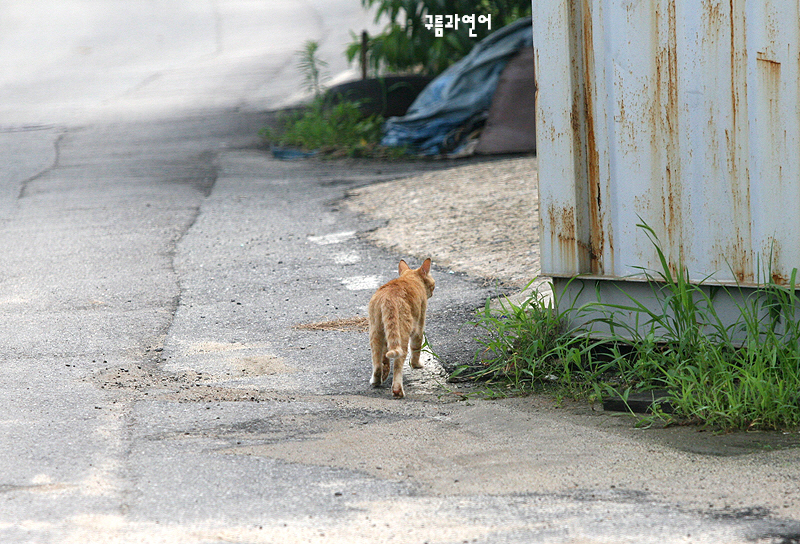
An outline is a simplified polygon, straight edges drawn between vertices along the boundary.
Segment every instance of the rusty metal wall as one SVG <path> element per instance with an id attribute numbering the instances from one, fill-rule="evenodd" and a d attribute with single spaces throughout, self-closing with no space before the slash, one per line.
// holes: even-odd
<path id="1" fill-rule="evenodd" d="M 800 261 L 800 2 L 793 0 L 533 0 L 537 85 L 537 138 L 539 173 L 542 274 L 563 278 L 579 274 L 616 279 L 640 275 L 640 268 L 661 269 L 655 250 L 638 224 L 642 220 L 656 231 L 672 267 L 683 261 L 693 279 L 756 285 L 770 268 L 774 280 L 783 283 Z"/>

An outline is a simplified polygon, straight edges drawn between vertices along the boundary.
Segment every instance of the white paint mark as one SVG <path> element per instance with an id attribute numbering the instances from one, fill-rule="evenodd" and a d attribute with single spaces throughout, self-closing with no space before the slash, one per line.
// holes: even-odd
<path id="1" fill-rule="evenodd" d="M 354 277 L 342 278 L 341 280 L 342 284 L 349 290 L 373 290 L 379 288 L 381 281 L 380 276 L 352 276 Z"/>
<path id="2" fill-rule="evenodd" d="M 355 231 L 342 231 L 344 232 L 331 233 L 326 235 L 316 236 L 308 236 L 308 240 L 319 245 L 327 245 L 340 243 L 346 240 L 353 238 L 355 234 Z"/>
<path id="3" fill-rule="evenodd" d="M 31 479 L 32 485 L 37 485 L 35 486 L 51 484 L 53 481 L 49 475 L 45 474 L 38 474 Z"/>
<path id="4" fill-rule="evenodd" d="M 346 265 L 355 264 L 361 261 L 361 257 L 355 252 L 336 253 L 333 258 L 335 263 L 339 265 Z"/>

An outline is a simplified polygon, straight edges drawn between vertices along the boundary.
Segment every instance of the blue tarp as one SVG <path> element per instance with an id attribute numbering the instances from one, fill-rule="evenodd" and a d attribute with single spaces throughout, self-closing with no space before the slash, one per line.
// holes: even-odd
<path id="1" fill-rule="evenodd" d="M 386 146 L 408 146 L 419 154 L 434 155 L 442 152 L 442 145 L 447 135 L 477 115 L 488 111 L 501 74 L 507 62 L 522 49 L 532 46 L 532 18 L 524 18 L 495 32 L 474 46 L 469 54 L 451 66 L 431 82 L 414 101 L 405 116 L 388 118 L 384 128 L 385 133 L 381 143 Z"/>

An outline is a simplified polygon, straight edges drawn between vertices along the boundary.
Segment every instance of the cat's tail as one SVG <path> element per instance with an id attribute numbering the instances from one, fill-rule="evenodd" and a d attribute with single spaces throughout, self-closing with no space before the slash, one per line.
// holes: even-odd
<path id="1" fill-rule="evenodd" d="M 400 356 L 401 352 L 401 348 L 397 347 L 388 351 L 387 350 L 386 357 L 394 361 L 395 360 Z"/>
<path id="2" fill-rule="evenodd" d="M 383 323 L 386 339 L 387 348 L 386 357 L 394 361 L 404 353 L 400 331 L 400 313 L 398 308 L 393 304 L 386 307 L 382 313 Z"/>

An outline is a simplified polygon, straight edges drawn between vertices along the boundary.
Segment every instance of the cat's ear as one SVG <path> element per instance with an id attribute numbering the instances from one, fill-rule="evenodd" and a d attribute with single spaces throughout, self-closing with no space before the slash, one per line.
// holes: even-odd
<path id="1" fill-rule="evenodd" d="M 399 274 L 401 274 L 405 271 L 411 269 L 408 265 L 404 260 L 400 260 L 398 268 Z"/>
<path id="2" fill-rule="evenodd" d="M 425 275 L 429 274 L 431 265 L 431 259 L 427 258 L 423 263 L 421 267 L 420 267 L 422 271 L 423 271 Z"/>

